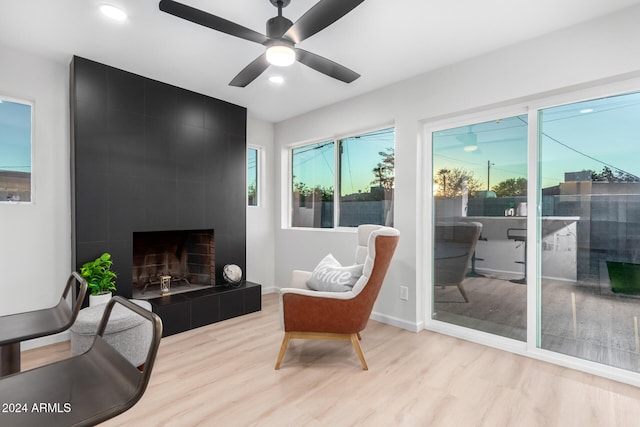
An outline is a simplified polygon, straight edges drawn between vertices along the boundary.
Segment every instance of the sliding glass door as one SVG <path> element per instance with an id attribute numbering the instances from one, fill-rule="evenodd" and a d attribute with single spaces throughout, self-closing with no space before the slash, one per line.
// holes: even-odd
<path id="1" fill-rule="evenodd" d="M 542 109 L 539 113 L 539 183 L 541 198 L 542 245 L 539 249 L 541 264 L 541 329 L 539 333 L 539 344 L 542 348 L 611 366 L 640 372 L 640 344 L 638 326 L 640 311 L 640 93 L 632 93 Z M 545 239 L 544 235 L 553 235 L 553 239 Z"/>
<path id="2" fill-rule="evenodd" d="M 481 342 L 490 338 L 478 331 L 502 338 L 491 341 L 555 361 L 559 356 L 578 368 L 595 369 L 593 363 L 640 373 L 640 92 L 598 98 L 529 110 L 527 114 L 487 118 L 428 128 L 431 147 L 431 231 L 429 235 L 431 247 L 429 293 L 430 315 L 438 329 L 473 336 Z M 528 184 L 530 176 L 536 185 Z"/>
<path id="3" fill-rule="evenodd" d="M 526 218 L 527 208 L 527 115 L 507 117 L 497 117 L 492 120 L 439 130 L 431 133 L 433 168 L 433 254 L 432 265 L 433 319 L 522 341 L 526 341 L 526 286 L 529 281 L 526 275 L 526 250 L 528 242 Z"/>

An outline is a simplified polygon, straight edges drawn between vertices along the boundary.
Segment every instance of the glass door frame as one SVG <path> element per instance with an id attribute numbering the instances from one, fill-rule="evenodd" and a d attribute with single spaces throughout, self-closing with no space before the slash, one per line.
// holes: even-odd
<path id="1" fill-rule="evenodd" d="M 421 180 L 423 184 L 422 201 L 421 205 L 423 213 L 422 246 L 422 257 L 418 263 L 418 271 L 423 282 L 423 297 L 424 328 L 478 343 L 506 350 L 518 354 L 526 354 L 530 331 L 529 316 L 527 320 L 527 342 L 517 340 L 433 319 L 433 247 L 432 236 L 435 219 L 434 214 L 434 192 L 431 184 L 433 180 L 433 145 L 432 134 L 437 131 L 471 125 L 504 118 L 529 114 L 526 105 L 520 104 L 506 107 L 489 109 L 449 118 L 422 121 L 422 132 L 423 156 Z M 528 195 L 527 214 L 527 228 L 531 227 L 532 212 L 534 205 L 530 195 Z M 527 262 L 527 282 L 531 285 L 536 276 L 531 274 L 531 267 L 536 262 Z M 533 179 L 530 174 L 531 165 L 528 161 L 527 171 L 528 175 L 528 193 Z M 527 317 L 529 315 L 529 308 L 530 290 L 532 286 L 528 286 L 527 293 Z M 536 245 L 529 244 L 527 248 L 527 257 L 535 249 Z M 528 156 L 531 145 L 528 139 L 527 144 Z M 532 261 L 536 258 L 527 258 Z"/>

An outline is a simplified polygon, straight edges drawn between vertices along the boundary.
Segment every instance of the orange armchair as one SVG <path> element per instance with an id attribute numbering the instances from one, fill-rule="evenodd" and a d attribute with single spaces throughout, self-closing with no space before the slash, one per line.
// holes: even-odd
<path id="1" fill-rule="evenodd" d="M 328 292 L 311 290 L 305 285 L 312 273 L 297 270 L 293 272 L 291 287 L 280 289 L 280 314 L 284 335 L 279 355 L 274 369 L 278 370 L 291 339 L 347 340 L 351 342 L 360 360 L 364 370 L 368 369 L 359 341 L 361 332 L 366 326 L 399 239 L 399 231 L 393 228 L 374 225 L 360 225 L 358 229 L 358 246 L 356 250 L 356 264 L 364 264 L 363 273 L 349 292 Z"/>

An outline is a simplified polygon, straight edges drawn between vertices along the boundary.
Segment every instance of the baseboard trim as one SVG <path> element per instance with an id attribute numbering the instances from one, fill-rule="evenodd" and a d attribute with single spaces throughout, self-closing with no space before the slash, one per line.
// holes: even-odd
<path id="1" fill-rule="evenodd" d="M 403 329 L 412 332 L 418 332 L 425 328 L 424 327 L 423 322 L 416 323 L 412 322 L 392 316 L 382 314 L 373 311 L 370 317 L 371 319 L 385 324 Z"/>
<path id="2" fill-rule="evenodd" d="M 33 339 L 28 341 L 21 342 L 21 351 L 24 351 L 53 344 L 70 340 L 70 335 L 69 331 L 65 331 L 54 335 Z"/>

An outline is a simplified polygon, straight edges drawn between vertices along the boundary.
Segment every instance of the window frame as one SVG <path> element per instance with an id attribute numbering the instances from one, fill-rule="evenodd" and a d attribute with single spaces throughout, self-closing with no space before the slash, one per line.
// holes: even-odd
<path id="1" fill-rule="evenodd" d="M 424 227 L 422 231 L 422 261 L 419 268 L 424 288 L 423 308 L 425 328 L 461 337 L 483 337 L 489 343 L 501 345 L 505 349 L 514 352 L 524 352 L 532 329 L 527 315 L 529 308 L 529 302 L 532 298 L 531 291 L 535 291 L 537 276 L 531 272 L 531 268 L 535 268 L 531 252 L 536 250 L 537 244 L 526 245 L 527 256 L 530 261 L 526 266 L 526 277 L 528 277 L 524 310 L 527 320 L 524 332 L 526 336 L 524 341 L 489 332 L 470 326 L 463 326 L 435 318 L 434 274 L 435 270 L 434 256 L 435 252 L 434 232 L 436 221 L 435 189 L 433 185 L 434 170 L 434 140 L 433 135 L 439 132 L 468 126 L 472 126 L 500 120 L 524 116 L 528 118 L 526 133 L 525 150 L 527 154 L 526 167 L 527 177 L 527 209 L 526 222 L 527 233 L 531 233 L 534 229 L 531 225 L 531 221 L 535 221 L 535 205 L 531 187 L 536 185 L 536 181 L 531 179 L 530 172 L 532 155 L 530 151 L 531 127 L 530 122 L 531 110 L 522 104 L 499 108 L 489 108 L 485 110 L 446 119 L 430 121 L 426 120 L 421 122 L 424 148 L 422 190 Z M 478 320 L 470 317 L 469 320 Z"/>
<path id="2" fill-rule="evenodd" d="M 35 176 L 35 116 L 35 102 L 32 100 L 24 98 L 17 98 L 0 93 L 0 102 L 9 102 L 30 106 L 30 170 L 29 201 L 17 200 L 0 200 L 0 205 L 6 206 L 9 205 L 30 205 L 35 204 L 36 195 Z"/>
<path id="3" fill-rule="evenodd" d="M 387 129 L 393 129 L 395 135 L 396 127 L 395 122 L 391 122 L 378 126 L 365 128 L 357 131 L 352 131 L 321 138 L 316 138 L 302 142 L 297 142 L 286 147 L 283 151 L 283 156 L 286 156 L 286 167 L 287 178 L 282 180 L 287 186 L 283 189 L 286 195 L 283 199 L 287 201 L 287 208 L 286 213 L 283 217 L 282 228 L 293 230 L 339 231 L 354 231 L 358 228 L 355 226 L 340 226 L 340 184 L 341 173 L 340 144 L 341 140 L 355 137 Z M 334 173 L 333 186 L 333 197 L 334 195 L 333 214 L 334 218 L 333 227 L 326 227 L 324 228 L 293 226 L 293 194 L 292 190 L 293 186 L 293 150 L 299 148 L 323 142 L 333 142 Z M 396 139 L 394 134 L 393 148 L 395 153 L 396 145 Z"/>
<path id="4" fill-rule="evenodd" d="M 420 205 L 422 211 L 419 216 L 424 224 L 420 231 L 420 240 L 418 252 L 422 261 L 418 263 L 417 274 L 420 278 L 422 292 L 421 309 L 424 329 L 430 330 L 496 347 L 516 353 L 523 353 L 527 351 L 528 340 L 525 342 L 446 322 L 434 318 L 433 272 L 434 249 L 432 240 L 435 221 L 434 191 L 432 183 L 433 177 L 433 134 L 439 131 L 491 121 L 499 118 L 526 115 L 531 116 L 531 111 L 525 103 L 513 103 L 515 104 L 494 108 L 490 106 L 485 109 L 443 117 L 420 120 L 423 149 L 421 163 L 421 179 L 417 189 L 422 199 Z M 534 232 L 530 222 L 535 219 L 535 197 L 531 192 L 531 185 L 535 185 L 535 180 L 531 174 L 530 129 L 531 123 L 529 119 L 527 147 L 528 196 L 527 215 L 527 230 Z M 534 258 L 528 256 L 536 249 L 536 244 L 529 244 L 527 248 L 528 263 L 526 272 L 532 286 L 527 286 L 527 316 L 530 309 L 531 291 L 535 291 L 535 275 L 531 274 L 531 268 L 535 268 Z M 527 340 L 532 327 L 531 323 L 527 317 Z"/>
<path id="5" fill-rule="evenodd" d="M 261 195 L 263 186 L 262 183 L 264 181 L 263 176 L 263 147 L 256 145 L 251 144 L 247 144 L 246 177 L 247 175 L 246 194 L 246 201 L 247 207 L 256 208 L 262 206 L 262 199 Z M 249 167 L 248 163 L 249 159 L 249 150 L 256 150 L 256 191 L 255 204 L 249 204 L 249 190 L 248 175 Z"/>

